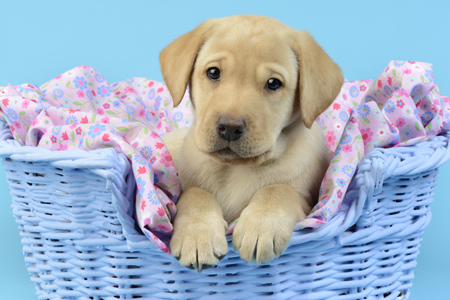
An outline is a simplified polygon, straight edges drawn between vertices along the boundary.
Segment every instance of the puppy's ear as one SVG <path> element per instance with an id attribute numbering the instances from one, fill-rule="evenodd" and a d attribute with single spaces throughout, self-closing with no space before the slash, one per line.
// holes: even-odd
<path id="1" fill-rule="evenodd" d="M 212 28 L 214 22 L 213 18 L 204 22 L 193 30 L 183 35 L 176 39 L 162 50 L 159 57 L 160 62 L 160 66 L 164 80 L 172 96 L 174 108 L 181 102 L 188 84 L 189 79 L 198 51 L 208 36 Z"/>
<path id="2" fill-rule="evenodd" d="M 309 33 L 305 31 L 297 31 L 295 34 L 293 49 L 296 54 L 299 64 L 299 76 L 300 106 L 301 116 L 306 127 L 310 128 L 315 120 L 322 112 L 328 108 L 338 95 L 343 84 L 344 79 L 340 68 L 325 52 Z"/>

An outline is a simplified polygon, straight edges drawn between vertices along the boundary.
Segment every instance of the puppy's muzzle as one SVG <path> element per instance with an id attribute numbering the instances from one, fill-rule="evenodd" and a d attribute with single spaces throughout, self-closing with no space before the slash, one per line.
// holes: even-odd
<path id="1" fill-rule="evenodd" d="M 244 134 L 246 130 L 246 123 L 244 119 L 240 118 L 232 118 L 228 116 L 221 116 L 218 120 L 216 125 L 216 129 L 219 137 L 229 142 L 236 141 L 240 139 Z"/>

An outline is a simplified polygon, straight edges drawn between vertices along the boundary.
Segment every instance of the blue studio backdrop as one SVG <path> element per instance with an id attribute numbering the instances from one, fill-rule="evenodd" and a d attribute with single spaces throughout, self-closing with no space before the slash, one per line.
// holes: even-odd
<path id="1" fill-rule="evenodd" d="M 158 59 L 159 52 L 175 38 L 195 27 L 204 20 L 237 14 L 257 14 L 271 16 L 295 28 L 308 30 L 341 67 L 347 80 L 374 79 L 384 70 L 390 60 L 411 60 L 433 63 L 435 80 L 442 94 L 450 96 L 450 58 L 448 52 L 450 45 L 450 2 L 444 1 L 288 1 L 131 1 L 3 1 L 1 8 L 0 85 L 29 83 L 40 85 L 54 77 L 76 66 L 89 65 L 95 68 L 111 83 L 133 77 L 144 77 L 162 81 Z M 448 294 L 448 284 L 450 280 L 450 240 L 446 226 L 450 207 L 450 163 L 440 168 L 440 174 L 432 206 L 433 220 L 425 232 L 411 293 L 411 300 L 439 299 Z M 11 199 L 4 172 L 0 166 L 0 226 L 2 234 L 0 241 L 0 291 L 2 299 L 22 300 L 35 299 L 34 288 L 28 276 L 22 255 L 19 232 L 13 218 L 10 207 Z"/>

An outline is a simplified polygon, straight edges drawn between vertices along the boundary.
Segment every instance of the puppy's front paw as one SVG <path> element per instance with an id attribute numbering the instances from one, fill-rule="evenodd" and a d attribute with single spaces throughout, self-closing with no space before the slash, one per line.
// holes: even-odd
<path id="1" fill-rule="evenodd" d="M 217 265 L 222 258 L 228 253 L 228 244 L 226 240 L 225 233 L 227 229 L 227 223 L 222 219 L 206 220 L 199 220 L 195 221 L 185 217 L 181 216 L 176 218 L 173 236 L 170 243 L 171 252 L 175 258 L 179 260 L 180 264 L 188 268 L 197 270 L 199 272 L 212 266 Z"/>
<path id="2" fill-rule="evenodd" d="M 233 244 L 235 251 L 239 252 L 241 258 L 248 262 L 260 264 L 268 262 L 285 251 L 292 235 L 293 229 L 290 223 L 283 220 L 272 214 L 268 215 L 263 215 L 251 213 L 251 209 L 247 211 L 244 210 L 234 230 L 233 237 Z"/>

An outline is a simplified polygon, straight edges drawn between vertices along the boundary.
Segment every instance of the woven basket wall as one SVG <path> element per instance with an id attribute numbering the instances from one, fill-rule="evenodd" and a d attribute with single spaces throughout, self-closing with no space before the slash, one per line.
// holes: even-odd
<path id="1" fill-rule="evenodd" d="M 268 265 L 249 265 L 231 250 L 218 266 L 199 273 L 180 266 L 176 260 L 160 251 L 135 227 L 133 215 L 134 182 L 129 162 L 124 156 L 109 149 L 88 152 L 80 150 L 53 152 L 42 148 L 24 147 L 12 140 L 7 127 L 0 125 L 0 155 L 11 192 L 13 213 L 21 233 L 25 260 L 31 280 L 35 285 L 38 299 L 227 299 L 346 299 L 407 299 L 412 285 L 413 273 L 423 232 L 431 217 L 430 208 L 439 165 L 450 159 L 449 136 L 440 136 L 416 146 L 374 150 L 361 163 L 339 212 L 327 225 L 319 229 L 295 232 L 287 251 Z"/>

